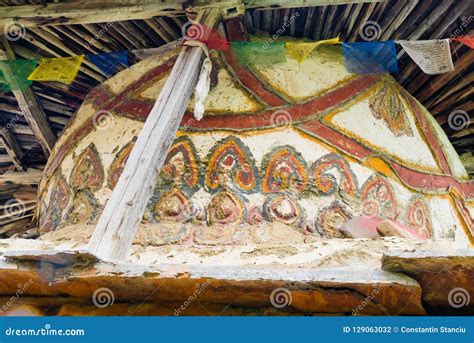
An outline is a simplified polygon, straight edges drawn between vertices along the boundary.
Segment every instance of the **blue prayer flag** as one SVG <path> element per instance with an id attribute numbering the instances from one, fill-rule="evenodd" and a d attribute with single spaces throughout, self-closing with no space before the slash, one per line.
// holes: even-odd
<path id="1" fill-rule="evenodd" d="M 358 74 L 381 73 L 398 73 L 397 54 L 394 41 L 375 42 L 368 42 L 342 43 L 346 69 L 350 72 Z"/>
<path id="2" fill-rule="evenodd" d="M 120 70 L 119 64 L 125 67 L 129 67 L 128 60 L 128 56 L 127 51 L 119 51 L 115 52 L 100 54 L 92 54 L 87 56 L 89 60 L 93 63 L 99 68 L 108 76 L 112 75 Z"/>

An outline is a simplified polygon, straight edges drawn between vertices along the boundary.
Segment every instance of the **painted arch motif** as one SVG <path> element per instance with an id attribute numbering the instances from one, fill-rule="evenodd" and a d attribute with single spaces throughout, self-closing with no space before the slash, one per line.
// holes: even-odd
<path id="1" fill-rule="evenodd" d="M 264 193 L 287 192 L 293 193 L 298 192 L 302 192 L 307 191 L 309 180 L 306 163 L 300 154 L 291 146 L 283 146 L 274 149 L 263 158 L 262 166 L 263 176 L 262 189 Z"/>
<path id="2" fill-rule="evenodd" d="M 66 180 L 61 174 L 57 174 L 54 181 L 53 188 L 50 199 L 50 205 L 58 209 L 62 213 L 67 206 L 70 198 L 69 193 L 69 187 Z"/>
<path id="3" fill-rule="evenodd" d="M 91 191 L 95 191 L 101 188 L 104 180 L 104 169 L 103 169 L 100 157 L 94 144 L 92 142 L 79 156 L 76 160 L 70 176 L 70 182 L 73 187 L 77 189 L 90 189 Z"/>
<path id="4" fill-rule="evenodd" d="M 200 180 L 200 169 L 198 157 L 193 143 L 187 136 L 183 136 L 176 139 L 169 151 L 162 169 L 160 176 L 160 184 L 183 188 L 190 192 L 197 190 Z"/>
<path id="5" fill-rule="evenodd" d="M 340 189 L 348 195 L 352 196 L 356 196 L 358 191 L 358 184 L 357 179 L 346 160 L 341 156 L 335 153 L 331 153 L 320 158 L 314 163 L 311 169 L 314 184 L 318 193 L 324 195 L 332 195 L 336 190 Z"/>
<path id="6" fill-rule="evenodd" d="M 378 216 L 392 220 L 396 220 L 399 214 L 397 201 L 392 187 L 388 181 L 378 175 L 374 174 L 366 181 L 362 187 L 360 199 L 361 203 L 362 211 L 365 215 L 372 216 Z"/>
<path id="7" fill-rule="evenodd" d="M 206 170 L 205 181 L 206 185 L 211 191 L 215 191 L 219 188 L 224 188 L 235 187 L 241 191 L 246 192 L 252 192 L 257 189 L 259 180 L 258 173 L 253 156 L 247 146 L 238 138 L 234 136 L 230 136 L 218 142 L 210 152 L 208 165 Z"/>
<path id="8" fill-rule="evenodd" d="M 134 139 L 128 143 L 117 153 L 115 158 L 113 161 L 109 171 L 108 184 L 109 188 L 114 189 L 122 173 L 129 156 L 135 144 L 135 139 Z"/>
<path id="9" fill-rule="evenodd" d="M 371 111 L 375 118 L 384 120 L 385 124 L 391 129 L 395 136 L 399 136 L 404 135 L 409 136 L 413 136 L 413 132 L 406 114 L 404 105 L 400 96 L 394 89 L 390 80 L 384 80 L 381 88 L 377 91 L 375 95 L 369 98 L 369 106 Z"/>
<path id="10" fill-rule="evenodd" d="M 39 202 L 39 226 L 41 232 L 47 232 L 52 231 L 59 227 L 61 220 L 70 200 L 70 195 L 69 186 L 66 180 L 61 173 L 57 172 L 52 180 L 52 190 L 50 195 L 50 199 L 47 205 L 43 200 Z"/>
<path id="11" fill-rule="evenodd" d="M 414 196 L 410 201 L 407 208 L 406 212 L 406 216 L 405 220 L 410 227 L 418 232 L 418 234 L 427 238 L 431 238 L 433 231 L 430 215 L 428 208 L 426 204 L 421 197 Z"/>
<path id="12" fill-rule="evenodd" d="M 75 193 L 71 207 L 70 207 L 66 216 L 66 220 L 72 224 L 84 224 L 88 225 L 96 223 L 98 216 L 100 208 L 97 201 L 93 195 L 87 190 L 82 190 Z"/>

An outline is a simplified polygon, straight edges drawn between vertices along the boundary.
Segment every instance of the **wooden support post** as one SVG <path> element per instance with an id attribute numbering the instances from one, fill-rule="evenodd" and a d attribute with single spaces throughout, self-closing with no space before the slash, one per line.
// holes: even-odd
<path id="1" fill-rule="evenodd" d="M 29 88 L 22 90 L 14 90 L 12 91 L 18 103 L 19 108 L 32 131 L 42 148 L 46 157 L 49 157 L 51 151 L 56 141 L 56 137 L 49 125 L 47 118 L 36 97 L 31 89 Z M 3 38 L 3 44 L 6 50 L 7 51 L 0 50 L 0 60 L 16 59 L 7 39 Z M 15 82 L 12 70 L 5 65 L 2 70 L 7 81 L 11 83 Z"/>
<path id="2" fill-rule="evenodd" d="M 176 133 L 197 82 L 204 58 L 204 53 L 200 47 L 183 47 L 181 52 L 174 66 L 139 135 L 136 143 L 131 152 L 121 176 L 104 209 L 89 243 L 89 251 L 101 259 L 115 261 L 124 259 L 128 256 L 138 225 L 142 218 L 147 204 L 152 194 L 157 177 L 163 165 L 168 152 L 175 138 Z M 208 28 L 214 29 L 220 21 L 222 14 L 222 9 L 216 8 L 207 8 L 199 12 L 196 21 Z"/>

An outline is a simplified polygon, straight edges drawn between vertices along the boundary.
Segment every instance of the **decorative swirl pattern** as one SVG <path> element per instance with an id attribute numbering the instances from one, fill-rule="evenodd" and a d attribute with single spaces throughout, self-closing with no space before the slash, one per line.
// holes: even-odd
<path id="1" fill-rule="evenodd" d="M 429 213 L 427 206 L 421 198 L 415 197 L 409 203 L 406 215 L 406 220 L 409 226 L 413 229 L 418 231 L 418 233 L 426 238 L 432 237 L 432 231 L 433 231 Z"/>
<path id="2" fill-rule="evenodd" d="M 345 222 L 347 222 L 351 218 L 350 214 L 338 203 L 336 202 L 321 210 L 317 216 L 315 225 L 318 231 L 323 237 L 336 238 L 343 238 L 342 234 L 339 230 Z"/>

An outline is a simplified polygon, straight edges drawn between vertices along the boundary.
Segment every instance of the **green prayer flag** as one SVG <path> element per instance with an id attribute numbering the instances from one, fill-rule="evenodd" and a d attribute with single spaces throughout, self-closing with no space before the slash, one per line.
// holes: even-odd
<path id="1" fill-rule="evenodd" d="M 285 63 L 286 59 L 284 43 L 282 42 L 276 42 L 270 43 L 266 41 L 262 42 L 242 42 L 238 41 L 231 43 L 233 53 L 241 64 L 245 66 L 253 65 L 260 66 L 269 66 L 280 63 Z"/>
<path id="2" fill-rule="evenodd" d="M 23 90 L 29 87 L 32 83 L 32 81 L 28 80 L 29 75 L 36 69 L 38 63 L 37 60 L 27 60 L 20 59 L 16 60 L 8 60 L 0 61 L 0 81 L 2 88 L 2 92 L 9 92 L 13 90 Z"/>

